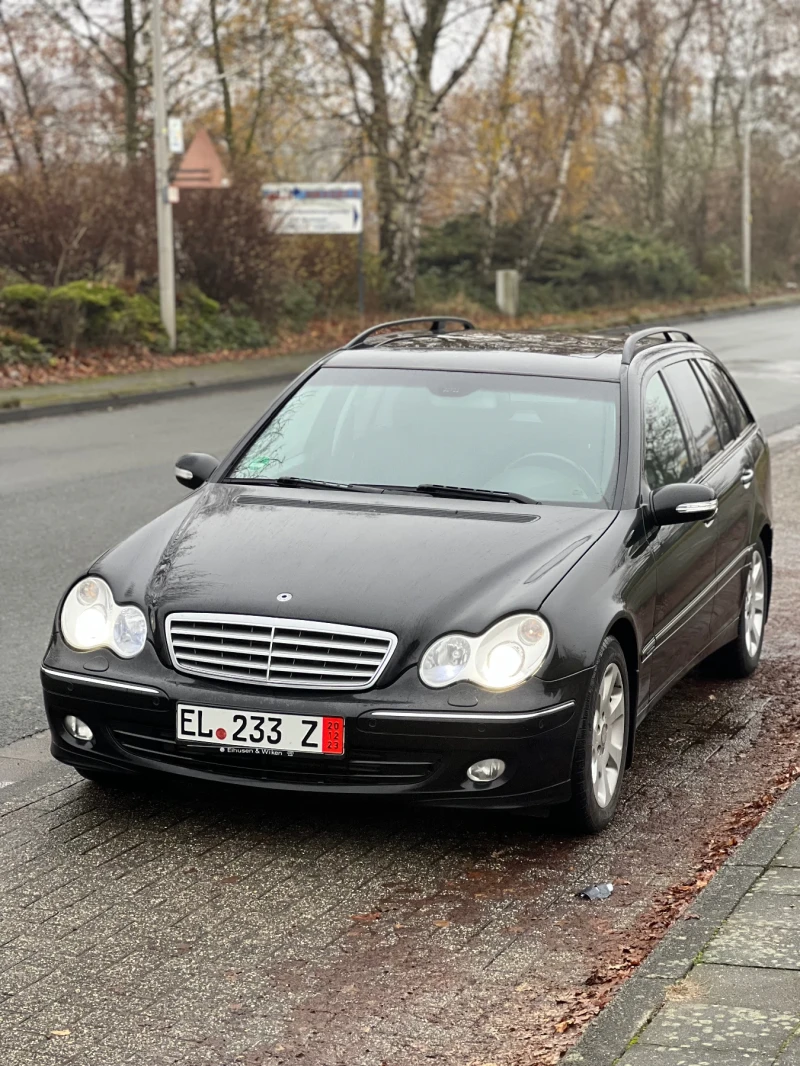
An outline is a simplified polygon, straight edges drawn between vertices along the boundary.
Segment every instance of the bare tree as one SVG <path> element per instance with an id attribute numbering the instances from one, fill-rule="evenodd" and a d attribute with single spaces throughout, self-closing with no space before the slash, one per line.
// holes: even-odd
<path id="1" fill-rule="evenodd" d="M 16 39 L 16 33 L 20 20 L 9 20 L 4 7 L 0 2 L 0 32 L 7 48 L 9 80 L 21 107 L 22 122 L 16 123 L 9 109 L 0 102 L 0 125 L 5 133 L 18 171 L 25 169 L 25 143 L 30 145 L 38 168 L 44 176 L 47 168 L 43 127 L 43 121 L 46 104 L 38 98 L 35 86 L 36 72 L 26 71 Z M 38 66 L 40 72 L 41 64 L 40 60 Z"/>
<path id="2" fill-rule="evenodd" d="M 523 51 L 525 26 L 529 14 L 530 0 L 513 0 L 512 13 L 508 29 L 503 61 L 497 85 L 494 113 L 491 117 L 488 149 L 485 200 L 486 238 L 482 249 L 481 266 L 484 277 L 488 279 L 496 242 L 503 172 L 509 155 L 509 121 L 519 93 L 518 70 Z"/>
<path id="3" fill-rule="evenodd" d="M 581 124 L 589 107 L 601 73 L 613 59 L 613 37 L 615 15 L 623 0 L 560 0 L 557 15 L 556 40 L 560 42 L 561 74 L 567 92 L 555 164 L 554 180 L 537 218 L 527 218 L 526 232 L 518 265 L 523 273 L 539 253 L 548 232 L 558 217 L 567 189 L 573 155 Z"/>
<path id="4" fill-rule="evenodd" d="M 99 75 L 109 78 L 121 90 L 123 102 L 123 137 L 124 153 L 129 166 L 134 163 L 140 147 L 140 95 L 146 76 L 146 62 L 142 55 L 144 47 L 144 35 L 149 18 L 149 6 L 145 0 L 115 0 L 111 6 L 107 0 L 101 0 L 96 4 L 86 3 L 82 0 L 37 0 L 40 9 L 54 22 L 72 37 L 80 52 L 98 68 Z"/>
<path id="5" fill-rule="evenodd" d="M 503 0 L 488 0 L 475 6 L 459 0 L 420 0 L 414 11 L 386 0 L 336 0 L 311 0 L 320 27 L 335 45 L 344 73 L 354 116 L 368 144 L 374 163 L 379 219 L 380 244 L 384 267 L 394 299 L 410 306 L 414 301 L 420 237 L 420 212 L 426 170 L 443 102 L 473 65 L 485 41 Z M 454 26 L 463 32 L 465 21 L 474 22 L 481 16 L 477 30 L 455 61 L 448 64 L 442 51 Z"/>

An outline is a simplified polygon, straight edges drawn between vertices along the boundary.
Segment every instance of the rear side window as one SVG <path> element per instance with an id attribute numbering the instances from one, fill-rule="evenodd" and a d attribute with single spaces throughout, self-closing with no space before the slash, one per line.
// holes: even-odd
<path id="1" fill-rule="evenodd" d="M 712 458 L 722 450 L 722 443 L 710 407 L 688 360 L 669 365 L 663 371 L 666 381 L 682 410 L 695 443 L 701 467 L 705 466 Z"/>
<path id="2" fill-rule="evenodd" d="M 673 403 L 658 372 L 648 383 L 645 396 L 645 473 L 649 487 L 654 491 L 666 484 L 687 481 L 694 476 L 682 430 Z"/>
<path id="3" fill-rule="evenodd" d="M 721 367 L 714 363 L 703 361 L 699 365 L 721 396 L 733 428 L 736 437 L 750 424 L 751 419 L 729 377 Z"/>
<path id="4" fill-rule="evenodd" d="M 724 406 L 720 397 L 716 391 L 710 384 L 707 378 L 703 375 L 698 362 L 693 362 L 693 368 L 700 381 L 701 386 L 711 409 L 723 448 L 732 441 L 735 435 L 733 431 Z"/>

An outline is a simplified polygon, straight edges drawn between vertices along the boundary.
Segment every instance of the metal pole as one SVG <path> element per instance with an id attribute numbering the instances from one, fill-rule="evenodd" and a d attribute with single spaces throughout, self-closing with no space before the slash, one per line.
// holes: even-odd
<path id="1" fill-rule="evenodd" d="M 751 198 L 751 139 L 752 117 L 752 79 L 753 29 L 752 6 L 750 0 L 746 0 L 745 12 L 746 24 L 746 64 L 742 112 L 742 191 L 741 214 L 742 240 L 742 283 L 745 294 L 751 291 L 751 241 L 752 219 Z"/>
<path id="2" fill-rule="evenodd" d="M 365 287 L 364 264 L 364 231 L 362 222 L 362 228 L 358 237 L 358 305 L 359 315 L 363 317 L 365 310 Z"/>
<path id="3" fill-rule="evenodd" d="M 156 209 L 158 253 L 159 294 L 161 318 L 168 337 L 170 350 L 174 350 L 176 343 L 176 317 L 174 247 L 172 205 L 169 199 L 169 156 L 167 134 L 167 119 L 163 75 L 162 8 L 161 0 L 153 0 L 152 13 L 152 64 L 153 70 Z"/>

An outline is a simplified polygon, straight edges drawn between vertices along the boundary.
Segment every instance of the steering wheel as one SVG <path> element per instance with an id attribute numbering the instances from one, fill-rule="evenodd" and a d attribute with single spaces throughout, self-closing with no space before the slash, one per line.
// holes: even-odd
<path id="1" fill-rule="evenodd" d="M 532 452 L 524 455 L 508 464 L 501 473 L 500 477 L 522 465 L 532 465 L 534 461 L 536 464 L 551 468 L 566 467 L 571 474 L 577 474 L 582 484 L 581 486 L 585 493 L 588 486 L 589 491 L 588 495 L 593 495 L 597 497 L 602 497 L 602 493 L 594 480 L 588 472 L 576 462 L 564 456 L 548 452 Z"/>

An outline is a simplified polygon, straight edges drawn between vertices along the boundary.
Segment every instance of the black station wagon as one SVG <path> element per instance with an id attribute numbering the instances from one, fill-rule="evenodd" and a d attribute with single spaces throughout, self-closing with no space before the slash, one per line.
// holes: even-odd
<path id="1" fill-rule="evenodd" d="M 576 828 L 598 831 L 614 815 L 639 722 L 682 675 L 712 652 L 729 676 L 749 675 L 759 662 L 770 594 L 772 531 L 768 445 L 741 394 L 719 359 L 679 330 L 646 329 L 624 338 L 479 331 L 464 319 L 398 321 L 368 330 L 300 375 L 222 461 L 197 452 L 180 458 L 175 475 L 193 493 L 98 559 L 63 597 L 41 671 L 54 755 L 89 779 L 108 783 L 156 772 L 277 790 L 403 797 L 438 805 L 510 808 L 565 805 Z"/>

